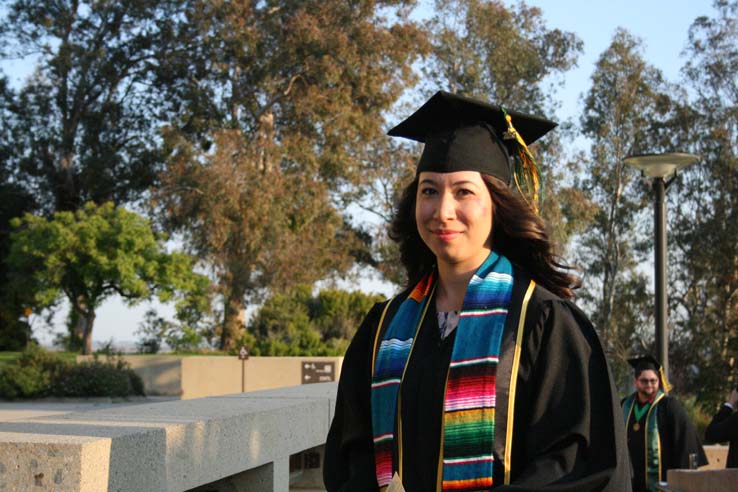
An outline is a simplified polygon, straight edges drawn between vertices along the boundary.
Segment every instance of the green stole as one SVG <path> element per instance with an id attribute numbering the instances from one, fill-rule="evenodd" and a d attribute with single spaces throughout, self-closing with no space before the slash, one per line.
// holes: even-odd
<path id="1" fill-rule="evenodd" d="M 647 489 L 652 492 L 657 492 L 656 484 L 662 480 L 661 473 L 661 454 L 657 415 L 655 409 L 659 401 L 666 396 L 659 388 L 656 396 L 650 405 L 644 422 L 645 427 L 644 431 L 645 441 L 645 457 L 646 481 Z M 630 421 L 630 417 L 633 412 L 637 398 L 637 392 L 629 396 L 623 403 L 623 411 L 626 429 Z"/>

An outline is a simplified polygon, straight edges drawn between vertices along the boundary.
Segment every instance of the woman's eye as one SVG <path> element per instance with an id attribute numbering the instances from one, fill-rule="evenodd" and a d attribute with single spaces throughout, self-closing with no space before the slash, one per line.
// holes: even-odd
<path id="1" fill-rule="evenodd" d="M 421 189 L 421 194 L 424 195 L 430 195 L 435 194 L 436 190 L 432 188 L 425 188 Z"/>
<path id="2" fill-rule="evenodd" d="M 468 189 L 459 189 L 456 193 L 460 196 L 466 196 L 475 194 L 470 190 Z"/>

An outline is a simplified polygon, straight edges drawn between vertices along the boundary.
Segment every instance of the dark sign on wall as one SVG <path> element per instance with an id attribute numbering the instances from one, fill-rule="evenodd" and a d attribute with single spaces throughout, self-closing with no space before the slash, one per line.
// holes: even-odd
<path id="1" fill-rule="evenodd" d="M 335 381 L 335 362 L 315 361 L 303 361 L 302 366 L 302 384 L 309 384 Z"/>

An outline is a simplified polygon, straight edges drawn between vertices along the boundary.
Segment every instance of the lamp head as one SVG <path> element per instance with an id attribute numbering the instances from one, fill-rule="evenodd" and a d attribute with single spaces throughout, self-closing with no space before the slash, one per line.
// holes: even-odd
<path id="1" fill-rule="evenodd" d="M 626 164 L 639 170 L 647 177 L 652 178 L 666 178 L 672 175 L 694 163 L 699 159 L 699 156 L 686 153 L 665 153 L 661 154 L 641 154 L 630 156 L 623 160 Z"/>

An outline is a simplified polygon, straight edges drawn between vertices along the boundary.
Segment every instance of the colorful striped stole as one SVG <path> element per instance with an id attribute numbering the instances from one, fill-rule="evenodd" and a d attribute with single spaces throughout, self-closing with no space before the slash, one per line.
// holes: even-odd
<path id="1" fill-rule="evenodd" d="M 493 454 L 496 384 L 496 373 L 501 340 L 513 286 L 512 264 L 504 257 L 493 251 L 473 276 L 467 288 L 461 312 L 447 377 L 443 414 L 443 435 L 440 444 L 439 472 L 443 491 L 465 492 L 491 489 L 493 482 Z M 422 279 L 403 302 L 384 333 L 377 349 L 372 382 L 372 419 L 377 480 L 380 487 L 386 486 L 392 480 L 395 443 L 395 422 L 398 415 L 398 428 L 401 433 L 399 392 L 407 363 L 411 356 L 412 347 L 426 312 L 435 278 L 431 274 Z"/>

